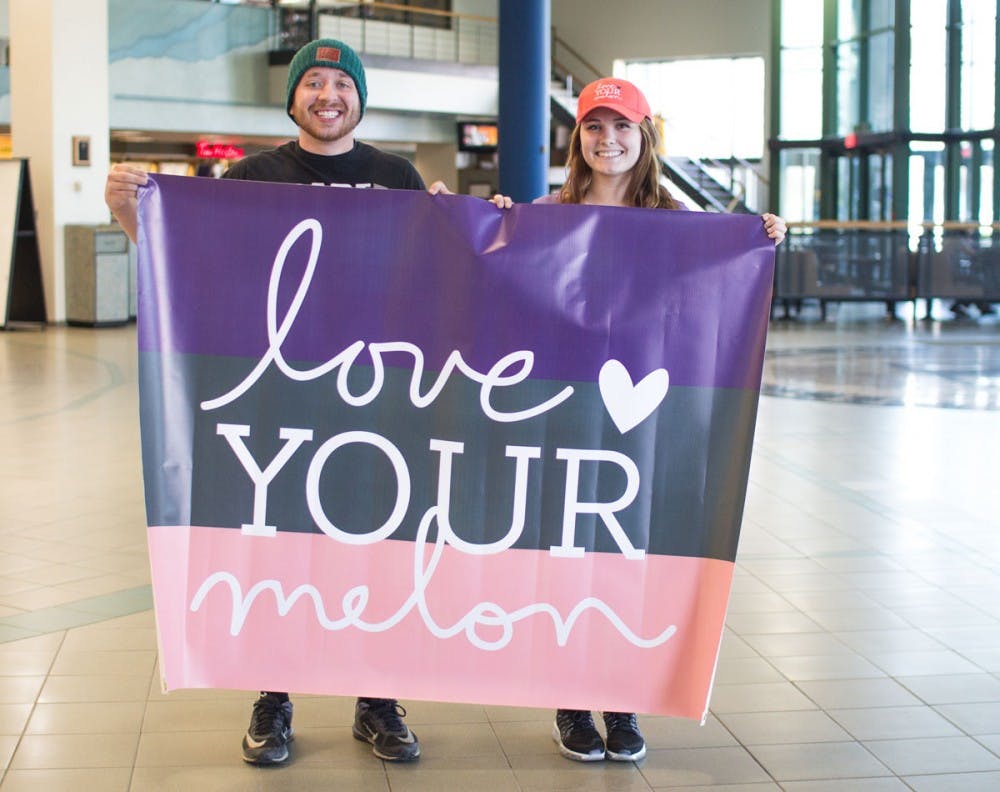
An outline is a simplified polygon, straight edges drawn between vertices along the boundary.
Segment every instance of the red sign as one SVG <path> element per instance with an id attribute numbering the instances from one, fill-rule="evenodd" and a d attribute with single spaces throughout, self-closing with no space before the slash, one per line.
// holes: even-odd
<path id="1" fill-rule="evenodd" d="M 229 144 L 219 143 L 214 143 L 203 141 L 196 141 L 196 154 L 199 158 L 216 159 L 241 159 L 244 155 L 244 148 Z"/>

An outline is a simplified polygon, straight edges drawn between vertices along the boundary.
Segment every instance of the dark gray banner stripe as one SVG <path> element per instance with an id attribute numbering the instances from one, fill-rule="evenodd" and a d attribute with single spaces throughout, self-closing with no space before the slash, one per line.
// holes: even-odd
<path id="1" fill-rule="evenodd" d="M 610 419 L 595 383 L 571 383 L 576 391 L 570 399 L 544 415 L 516 423 L 497 423 L 484 417 L 479 406 L 479 386 L 455 375 L 431 406 L 418 410 L 407 397 L 411 371 L 388 369 L 380 396 L 368 406 L 350 407 L 340 399 L 333 374 L 309 383 L 293 382 L 271 369 L 242 398 L 208 413 L 198 406 L 201 400 L 216 397 L 242 379 L 254 362 L 236 358 L 177 356 L 165 367 L 159 354 L 141 353 L 143 456 L 149 525 L 189 524 L 237 528 L 253 519 L 255 485 L 225 438 L 218 433 L 218 424 L 250 425 L 250 435 L 242 439 L 259 468 L 265 469 L 287 442 L 278 436 L 282 428 L 312 430 L 312 439 L 298 447 L 267 487 L 266 522 L 281 531 L 321 533 L 306 501 L 307 473 L 323 443 L 342 432 L 376 432 L 401 452 L 412 486 L 406 516 L 391 538 L 413 540 L 421 516 L 437 502 L 440 454 L 429 447 L 431 439 L 464 443 L 464 452 L 452 458 L 450 513 L 453 532 L 469 543 L 493 543 L 507 534 L 512 520 L 516 461 L 505 454 L 508 446 L 536 446 L 540 457 L 529 461 L 525 526 L 514 548 L 545 549 L 562 542 L 568 461 L 557 457 L 559 449 L 600 449 L 622 453 L 634 462 L 640 475 L 640 490 L 631 504 L 615 514 L 633 546 L 657 554 L 734 560 L 744 500 L 758 393 L 746 390 L 671 387 L 657 410 L 624 436 Z M 326 518 L 345 533 L 369 534 L 385 522 L 396 504 L 398 478 L 385 452 L 371 445 L 354 443 L 336 449 L 319 467 L 319 502 Z M 623 495 L 627 476 L 617 462 L 580 461 L 577 502 L 611 502 Z M 527 381 L 493 398 L 495 407 L 512 410 L 543 402 L 558 393 L 567 382 Z M 580 513 L 576 518 L 575 545 L 599 552 L 622 551 L 598 516 Z M 365 391 L 371 371 L 357 366 L 351 373 L 352 393 Z M 421 390 L 426 391 L 435 377 L 429 374 Z"/>

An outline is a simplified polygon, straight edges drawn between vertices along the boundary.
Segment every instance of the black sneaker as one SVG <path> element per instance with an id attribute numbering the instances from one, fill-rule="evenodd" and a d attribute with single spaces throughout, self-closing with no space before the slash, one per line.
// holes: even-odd
<path id="1" fill-rule="evenodd" d="M 552 734 L 561 754 L 568 758 L 579 761 L 599 761 L 605 759 L 605 744 L 595 726 L 591 713 L 587 711 L 561 709 L 557 711 Z"/>
<path id="2" fill-rule="evenodd" d="M 604 712 L 603 716 L 606 727 L 607 735 L 606 755 L 608 759 L 619 761 L 638 761 L 646 755 L 646 745 L 638 727 L 636 715 L 632 713 L 626 713 Z"/>
<path id="3" fill-rule="evenodd" d="M 406 710 L 393 699 L 359 698 L 357 702 L 353 730 L 353 734 L 356 739 L 369 742 L 373 747 L 373 754 L 386 761 L 409 761 L 417 759 L 420 754 L 419 744 L 416 736 L 405 724 L 402 719 L 406 714 Z"/>
<path id="4" fill-rule="evenodd" d="M 289 757 L 288 744 L 293 738 L 292 721 L 292 705 L 286 695 L 262 692 L 254 704 L 250 724 L 242 742 L 243 761 L 255 764 L 274 764 L 283 762 Z"/>

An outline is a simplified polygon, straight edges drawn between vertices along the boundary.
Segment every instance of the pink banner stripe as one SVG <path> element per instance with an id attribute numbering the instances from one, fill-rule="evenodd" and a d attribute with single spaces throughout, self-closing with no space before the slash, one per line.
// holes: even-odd
<path id="1" fill-rule="evenodd" d="M 166 688 L 221 687 L 545 707 L 561 707 L 656 713 L 701 719 L 707 708 L 734 565 L 714 559 L 650 556 L 636 562 L 615 554 L 588 553 L 582 558 L 557 558 L 541 551 L 513 550 L 490 556 L 468 555 L 446 546 L 422 583 L 418 580 L 434 555 L 434 546 L 390 540 L 362 546 L 346 546 L 324 535 L 283 533 L 271 538 L 245 536 L 233 529 L 162 525 L 148 528 L 162 669 Z M 557 628 L 582 601 L 591 603 L 565 631 L 565 645 L 559 645 Z M 241 620 L 241 607 L 255 585 L 261 590 Z M 377 630 L 379 621 L 399 619 L 391 629 Z"/>

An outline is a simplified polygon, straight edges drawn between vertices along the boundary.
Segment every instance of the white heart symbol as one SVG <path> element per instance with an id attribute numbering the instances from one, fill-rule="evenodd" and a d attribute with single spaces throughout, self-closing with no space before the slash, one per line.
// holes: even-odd
<path id="1" fill-rule="evenodd" d="M 617 360 L 607 360 L 599 372 L 599 388 L 608 413 L 621 433 L 625 434 L 645 419 L 662 401 L 667 393 L 669 382 L 669 375 L 666 369 L 660 368 L 651 372 L 639 382 L 634 384 L 625 366 Z"/>

